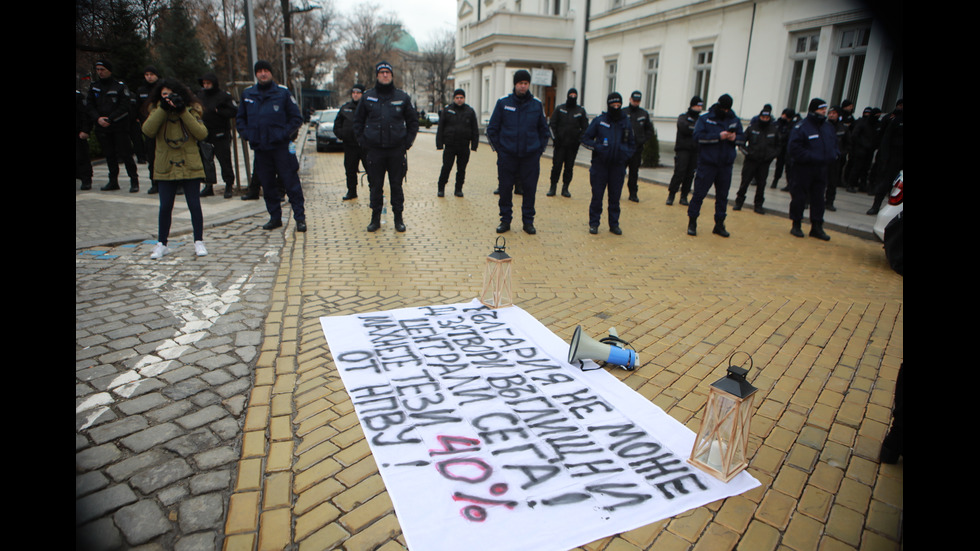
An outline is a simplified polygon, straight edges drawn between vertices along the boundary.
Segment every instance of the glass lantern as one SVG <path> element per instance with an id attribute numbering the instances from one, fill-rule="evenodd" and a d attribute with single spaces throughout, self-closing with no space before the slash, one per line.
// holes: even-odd
<path id="1" fill-rule="evenodd" d="M 493 252 L 487 256 L 484 273 L 483 289 L 479 299 L 481 303 L 490 308 L 495 309 L 507 307 L 513 305 L 511 278 L 512 258 L 505 251 L 506 240 L 500 235 L 494 245 Z"/>
<path id="2" fill-rule="evenodd" d="M 751 418 L 754 412 L 753 403 L 757 389 L 747 382 L 745 377 L 749 370 L 732 364 L 730 358 L 726 376 L 711 385 L 704 416 L 689 460 L 692 464 L 722 481 L 727 482 L 748 466 L 747 449 Z M 751 369 L 751 355 L 748 362 Z"/>

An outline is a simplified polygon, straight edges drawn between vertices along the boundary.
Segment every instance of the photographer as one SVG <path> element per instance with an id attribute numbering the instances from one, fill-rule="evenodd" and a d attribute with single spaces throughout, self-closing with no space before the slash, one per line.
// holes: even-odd
<path id="1" fill-rule="evenodd" d="M 182 189 L 191 214 L 195 251 L 199 257 L 208 254 L 203 242 L 203 216 L 200 200 L 200 184 L 204 177 L 204 168 L 198 142 L 208 137 L 208 131 L 202 121 L 202 106 L 185 85 L 173 80 L 166 79 L 160 81 L 148 98 L 149 114 L 142 127 L 143 133 L 154 140 L 155 145 L 154 180 L 157 184 L 160 198 L 158 242 L 150 256 L 156 260 L 169 252 L 167 244 L 171 223 L 172 212 L 178 187 Z"/>

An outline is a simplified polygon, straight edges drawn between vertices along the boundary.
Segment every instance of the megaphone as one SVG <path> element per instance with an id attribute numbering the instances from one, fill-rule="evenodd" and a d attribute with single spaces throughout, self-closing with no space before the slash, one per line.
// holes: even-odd
<path id="1" fill-rule="evenodd" d="M 609 364 L 619 365 L 627 370 L 633 370 L 638 362 L 638 355 L 634 350 L 621 347 L 617 344 L 629 345 L 629 343 L 619 338 L 615 328 L 611 328 L 609 336 L 597 341 L 587 335 L 583 335 L 581 326 L 577 326 L 570 344 L 568 363 L 579 362 L 582 368 L 582 361 L 586 359 L 602 361 Z"/>

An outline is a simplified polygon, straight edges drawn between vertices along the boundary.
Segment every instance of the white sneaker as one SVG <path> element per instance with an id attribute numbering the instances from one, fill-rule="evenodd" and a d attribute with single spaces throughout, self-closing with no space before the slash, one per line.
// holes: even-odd
<path id="1" fill-rule="evenodd" d="M 158 259 L 170 252 L 170 250 L 167 246 L 162 243 L 158 242 L 155 246 L 151 254 L 150 259 Z"/>
<path id="2" fill-rule="evenodd" d="M 194 243 L 195 251 L 197 256 L 206 256 L 208 253 L 203 241 L 195 241 Z"/>

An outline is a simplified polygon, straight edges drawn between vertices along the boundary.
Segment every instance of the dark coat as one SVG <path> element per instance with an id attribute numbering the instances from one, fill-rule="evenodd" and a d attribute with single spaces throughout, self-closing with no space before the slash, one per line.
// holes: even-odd
<path id="1" fill-rule="evenodd" d="M 479 128 L 475 111 L 466 103 L 461 106 L 451 103 L 441 111 L 436 135 L 436 146 L 438 150 L 447 147 L 461 149 L 470 148 L 476 152 L 479 142 Z"/>
<path id="2" fill-rule="evenodd" d="M 541 156 L 547 147 L 550 131 L 541 102 L 529 92 L 521 99 L 514 92 L 497 100 L 486 130 L 487 137 L 493 149 L 498 152 L 519 157 Z"/>
<path id="3" fill-rule="evenodd" d="M 412 104 L 411 99 L 407 93 L 393 87 L 387 88 L 378 85 L 365 91 L 354 115 L 354 131 L 357 142 L 364 149 L 410 149 L 415 141 L 419 127 L 419 116 Z"/>
<path id="4" fill-rule="evenodd" d="M 298 106 L 289 90 L 274 83 L 266 86 L 256 85 L 245 89 L 242 94 L 242 100 L 237 112 L 236 125 L 239 134 L 248 141 L 252 149 L 261 150 L 270 150 L 288 146 L 293 137 L 304 122 Z"/>

